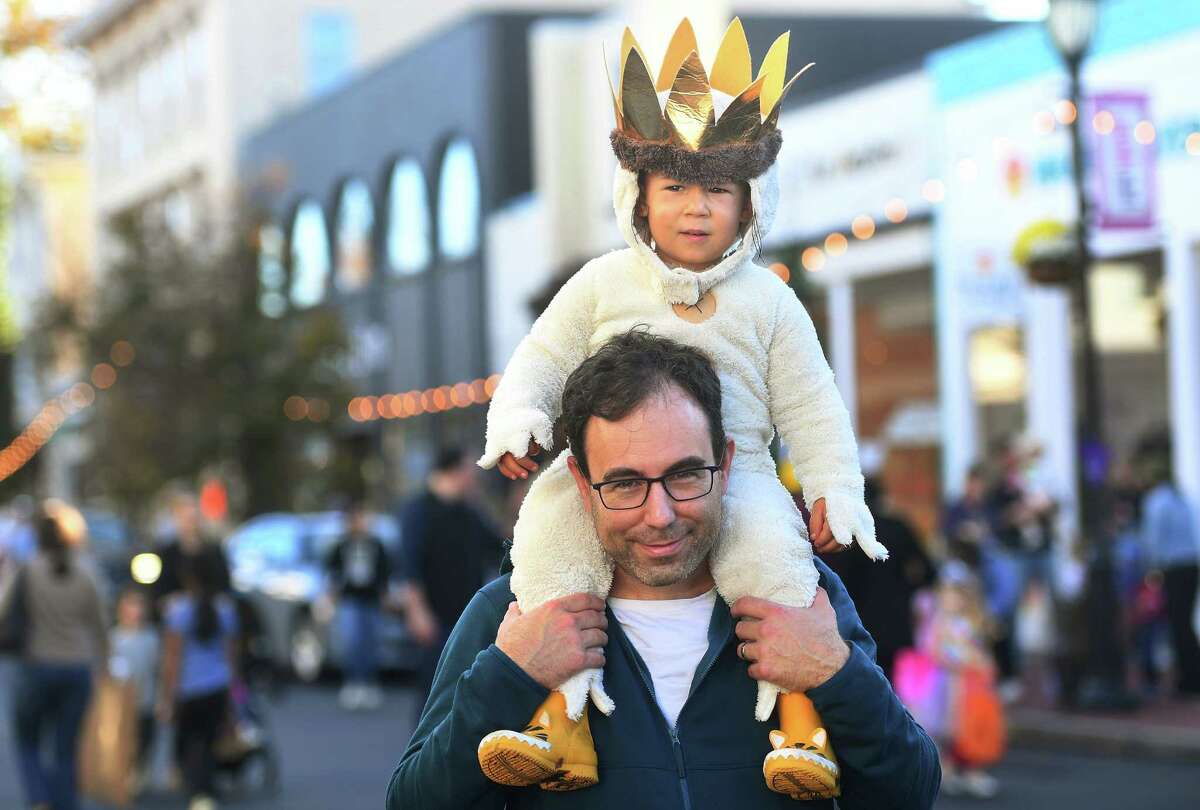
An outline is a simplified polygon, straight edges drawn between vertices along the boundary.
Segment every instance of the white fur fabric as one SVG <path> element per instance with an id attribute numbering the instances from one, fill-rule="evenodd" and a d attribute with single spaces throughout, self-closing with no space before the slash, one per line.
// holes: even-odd
<path id="1" fill-rule="evenodd" d="M 493 467 L 505 452 L 524 457 L 531 437 L 548 451 L 566 377 L 605 341 L 638 325 L 702 350 L 714 361 L 722 383 L 724 429 L 737 445 L 723 537 L 712 562 L 719 592 L 729 602 L 746 593 L 798 606 L 811 603 L 817 576 L 801 517 L 778 480 L 769 449 L 776 425 L 788 446 L 808 503 L 825 498 L 828 522 L 838 542 L 848 545 L 856 541 L 871 558 L 884 559 L 887 551 L 876 541 L 874 523 L 863 501 L 863 481 L 850 421 L 808 315 L 792 290 L 770 271 L 751 262 L 752 240 L 746 239 L 722 262 L 701 273 L 669 267 L 639 238 L 633 226 L 633 210 L 638 194 L 636 175 L 618 167 L 614 183 L 614 208 L 628 247 L 590 261 L 566 283 L 514 352 L 489 409 L 485 451 L 479 465 Z M 535 481 L 522 506 L 514 533 L 512 589 L 523 611 L 579 590 L 606 597 L 613 571 L 561 456 Z M 775 168 L 750 183 L 756 225 L 763 236 L 774 219 L 779 191 Z M 695 325 L 674 315 L 672 303 L 694 304 L 708 290 L 716 297 L 716 312 L 710 319 Z M 599 708 L 611 707 L 597 676 L 582 674 L 569 685 L 568 706 L 590 691 Z M 774 700 L 774 686 L 761 687 L 756 717 Z"/>

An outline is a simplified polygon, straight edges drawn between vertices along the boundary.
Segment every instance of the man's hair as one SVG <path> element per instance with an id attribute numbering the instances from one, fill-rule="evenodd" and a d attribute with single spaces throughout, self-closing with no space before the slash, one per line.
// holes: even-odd
<path id="1" fill-rule="evenodd" d="M 439 473 L 451 472 L 461 466 L 465 459 L 465 451 L 462 447 L 456 446 L 447 446 L 439 449 L 435 457 L 433 465 L 433 471 Z"/>
<path id="2" fill-rule="evenodd" d="M 703 352 L 669 339 L 651 334 L 645 327 L 636 327 L 630 331 L 612 338 L 579 366 L 567 379 L 562 398 L 561 428 L 584 476 L 589 476 L 584 435 L 588 421 L 593 417 L 615 422 L 623 419 L 653 394 L 663 392 L 671 385 L 678 387 L 698 405 L 707 418 L 714 456 L 719 463 L 722 459 L 726 440 L 721 413 L 721 384 L 711 361 Z"/>

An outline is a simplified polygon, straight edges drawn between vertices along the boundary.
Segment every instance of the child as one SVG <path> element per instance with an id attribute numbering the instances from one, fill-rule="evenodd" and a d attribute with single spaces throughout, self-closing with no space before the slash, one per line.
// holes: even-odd
<path id="1" fill-rule="evenodd" d="M 131 681 L 136 688 L 138 704 L 138 744 L 136 762 L 138 773 L 135 783 L 139 788 L 147 783 L 147 758 L 155 736 L 155 680 L 158 672 L 159 650 L 159 636 L 148 620 L 148 603 L 143 591 L 130 587 L 123 592 L 117 601 L 117 625 L 111 633 L 110 644 L 111 653 L 110 670 L 114 677 Z"/>
<path id="2" fill-rule="evenodd" d="M 680 23 L 655 86 L 631 32 L 625 32 L 619 93 L 613 92 L 617 126 L 610 139 L 619 162 L 614 185 L 614 208 L 628 248 L 591 261 L 567 282 L 514 353 L 489 411 L 483 467 L 498 465 L 507 476 L 524 478 L 538 466 L 530 457 L 550 448 L 565 378 L 601 343 L 638 325 L 705 351 L 717 364 L 723 388 L 723 421 L 737 448 L 727 494 L 722 540 L 710 561 L 718 592 L 729 604 L 747 594 L 794 606 L 810 605 L 819 579 L 800 514 L 777 477 L 769 449 L 776 424 L 795 455 L 798 477 L 814 509 L 810 532 L 816 542 L 859 543 L 872 558 L 886 557 L 863 499 L 863 482 L 850 422 L 808 316 L 793 292 L 780 279 L 751 260 L 775 216 L 779 185 L 772 166 L 783 140 L 776 127 L 786 68 L 787 34 L 778 39 L 752 81 L 749 50 L 740 22 L 735 19 L 726 33 L 710 79 L 700 63 L 690 22 Z M 576 591 L 607 597 L 613 568 L 581 503 L 564 452 L 533 482 L 514 529 L 512 589 L 522 612 Z M 587 670 L 568 680 L 538 709 L 526 735 L 506 730 L 488 735 L 479 746 L 480 766 L 493 781 L 558 790 L 582 788 L 598 781 L 595 766 L 573 768 L 551 749 L 579 721 L 590 746 L 585 703 L 589 694 L 601 712 L 613 711 L 598 670 Z M 773 791 L 838 796 L 838 769 L 819 719 L 804 694 L 783 697 L 780 732 L 773 733 L 763 772 Z M 769 719 L 779 688 L 760 681 L 756 718 Z M 532 735 L 549 721 L 549 741 Z"/>
<path id="3" fill-rule="evenodd" d="M 932 725 L 942 764 L 942 789 L 949 794 L 964 793 L 983 798 L 995 796 L 998 783 L 981 767 L 999 756 L 999 750 L 1003 745 L 1003 730 L 998 700 L 994 692 L 995 665 L 989 651 L 989 626 L 978 582 L 960 561 L 952 561 L 943 566 L 933 603 L 918 644 L 941 671 L 946 683 L 945 716 Z M 971 733 L 964 733 L 966 723 L 973 723 Z"/>
<path id="4" fill-rule="evenodd" d="M 191 810 L 214 810 L 213 781 L 215 766 L 214 746 L 223 724 L 229 720 L 229 692 L 235 670 L 234 642 L 238 627 L 235 606 L 228 597 L 221 595 L 222 574 L 221 561 L 211 556 L 200 556 L 186 559 L 182 572 L 185 592 L 172 599 L 166 607 L 162 681 L 158 704 L 159 719 L 164 722 L 175 719 L 177 760 L 181 765 Z"/>

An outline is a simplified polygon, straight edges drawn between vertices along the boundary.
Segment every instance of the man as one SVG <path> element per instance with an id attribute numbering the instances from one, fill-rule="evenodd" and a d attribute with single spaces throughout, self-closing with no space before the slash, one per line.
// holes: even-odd
<path id="1" fill-rule="evenodd" d="M 377 683 L 379 636 L 382 603 L 390 584 L 391 568 L 387 552 L 382 542 L 370 532 L 369 515 L 363 503 L 357 501 L 346 511 L 346 531 L 329 553 L 325 562 L 333 598 L 336 602 L 344 662 L 345 681 L 339 696 L 340 704 L 347 710 L 375 710 L 382 704 L 382 694 Z"/>
<path id="2" fill-rule="evenodd" d="M 670 808 L 797 807 L 789 796 L 769 791 L 762 776 L 769 730 L 752 718 L 759 677 L 808 694 L 825 722 L 842 766 L 841 809 L 930 808 L 941 777 L 934 745 L 903 708 L 872 658 L 875 649 L 840 581 L 820 562 L 821 588 L 812 607 L 799 610 L 752 598 L 740 599 L 731 610 L 715 596 L 708 558 L 721 530 L 723 495 L 735 449 L 721 425 L 720 385 L 710 362 L 699 351 L 636 331 L 612 339 L 572 374 L 564 389 L 563 423 L 573 454 L 572 473 L 615 569 L 609 605 L 582 593 L 554 601 L 524 614 L 517 609 L 505 576 L 478 591 L 447 642 L 430 699 L 389 787 L 387 808 L 536 808 L 558 803 L 583 808 Z M 616 709 L 609 717 L 590 710 L 590 727 L 599 759 L 599 783 L 565 797 L 536 788 L 505 789 L 483 776 L 475 756 L 479 739 L 494 729 L 520 727 L 555 685 L 584 668 L 601 666 Z M 672 622 L 671 657 L 661 655 L 656 645 L 665 642 L 653 614 L 704 598 L 712 604 L 707 614 L 686 624 Z M 704 469 L 711 473 L 709 493 L 678 501 L 666 490 L 665 476 Z M 597 486 L 640 487 L 646 498 L 638 508 L 611 510 Z M 805 806 L 833 807 L 830 801 Z"/>
<path id="3" fill-rule="evenodd" d="M 219 570 L 219 590 L 227 593 L 231 588 L 231 579 L 227 560 L 218 540 L 207 538 L 203 530 L 201 514 L 196 497 L 189 492 L 180 490 L 170 496 L 169 505 L 174 533 L 164 541 L 159 550 L 162 567 L 160 575 L 153 588 L 156 603 L 154 607 L 156 611 L 162 611 L 166 599 L 184 589 L 181 573 L 191 559 L 210 556 L 212 569 Z"/>
<path id="4" fill-rule="evenodd" d="M 496 576 L 503 540 L 468 499 L 474 489 L 477 470 L 462 448 L 448 447 L 438 453 L 425 491 L 408 504 L 401 516 L 401 598 L 410 634 L 426 649 L 421 670 L 421 684 L 426 694 L 433 681 L 435 667 L 447 636 L 478 589 Z"/>
<path id="5" fill-rule="evenodd" d="M 868 477 L 865 483 L 865 499 L 875 519 L 877 538 L 890 550 L 887 564 L 881 565 L 860 554 L 845 554 L 831 559 L 830 566 L 841 578 L 859 613 L 861 621 L 876 643 L 876 662 L 889 678 L 893 678 L 895 657 L 900 651 L 914 646 L 914 618 L 912 609 L 913 597 L 917 592 L 930 587 L 936 579 L 936 570 L 914 528 L 904 516 L 889 508 L 881 479 Z"/>

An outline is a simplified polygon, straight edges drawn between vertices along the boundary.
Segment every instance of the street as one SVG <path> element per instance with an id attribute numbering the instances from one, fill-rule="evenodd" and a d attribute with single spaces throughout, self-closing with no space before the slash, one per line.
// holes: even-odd
<path id="1" fill-rule="evenodd" d="M 289 688 L 276 703 L 268 704 L 274 737 L 282 758 L 282 790 L 274 797 L 231 801 L 225 806 L 250 810 L 380 810 L 387 782 L 409 736 L 414 696 L 402 682 L 389 687 L 384 708 L 376 713 L 345 713 L 338 708 L 333 685 Z M 1118 759 L 1016 748 L 994 772 L 1001 782 L 1001 795 L 990 801 L 943 797 L 937 804 L 938 810 L 986 807 L 996 810 L 1034 810 L 1068 808 L 1092 810 L 1179 810 L 1194 806 L 1200 791 L 1200 769 L 1184 763 Z M 22 805 L 16 776 L 6 699 L 4 724 L 0 725 L 0 808 L 16 808 Z M 181 807 L 181 800 L 156 792 L 137 804 L 138 810 L 152 810 Z M 0 663 L 0 691 L 7 699 L 10 666 Z"/>

